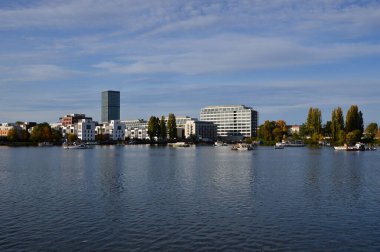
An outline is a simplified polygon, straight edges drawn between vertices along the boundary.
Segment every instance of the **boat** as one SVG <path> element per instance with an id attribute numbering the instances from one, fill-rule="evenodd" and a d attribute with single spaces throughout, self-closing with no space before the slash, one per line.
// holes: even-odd
<path id="1" fill-rule="evenodd" d="M 351 146 L 347 147 L 347 151 L 365 151 L 365 145 L 362 143 L 359 142 L 357 143 L 353 146 Z"/>
<path id="2" fill-rule="evenodd" d="M 334 150 L 341 151 L 341 150 L 346 151 L 365 151 L 366 149 L 364 144 L 359 142 L 357 143 L 353 146 L 347 146 L 346 144 L 342 146 L 336 146 L 335 145 Z"/>
<path id="3" fill-rule="evenodd" d="M 74 142 L 72 145 L 65 143 L 63 146 L 64 149 L 87 149 L 90 147 L 82 143 L 80 144 L 78 144 Z"/>
<path id="4" fill-rule="evenodd" d="M 41 142 L 37 144 L 39 145 L 37 146 L 42 147 L 53 146 L 53 143 L 47 142 Z"/>
<path id="5" fill-rule="evenodd" d="M 169 146 L 176 147 L 190 147 L 190 144 L 183 142 L 176 142 L 178 143 L 174 143 Z"/>
<path id="6" fill-rule="evenodd" d="M 334 150 L 340 151 L 341 150 L 347 151 L 345 150 L 347 150 L 347 146 L 345 145 L 343 146 L 334 146 Z"/>
<path id="7" fill-rule="evenodd" d="M 304 147 L 305 145 L 305 143 L 301 140 L 296 140 L 291 142 L 289 141 L 284 141 L 281 143 L 285 146 L 283 147 Z"/>
<path id="8" fill-rule="evenodd" d="M 253 150 L 253 146 L 250 144 L 243 143 L 239 143 L 234 145 L 233 145 L 231 149 L 231 150 L 244 151 Z"/>
<path id="9" fill-rule="evenodd" d="M 215 142 L 214 146 L 228 146 L 228 144 L 220 141 L 216 141 L 218 142 Z"/>
<path id="10" fill-rule="evenodd" d="M 274 149 L 284 149 L 285 145 L 281 142 L 277 142 L 274 146 Z"/>

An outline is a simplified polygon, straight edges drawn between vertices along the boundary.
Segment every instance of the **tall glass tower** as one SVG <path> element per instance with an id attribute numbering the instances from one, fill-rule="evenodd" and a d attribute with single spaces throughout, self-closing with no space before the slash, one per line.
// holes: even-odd
<path id="1" fill-rule="evenodd" d="M 107 122 L 111 120 L 120 120 L 120 92 L 118 91 L 103 91 L 101 94 L 102 103 L 101 112 L 101 121 L 103 122 Z"/>

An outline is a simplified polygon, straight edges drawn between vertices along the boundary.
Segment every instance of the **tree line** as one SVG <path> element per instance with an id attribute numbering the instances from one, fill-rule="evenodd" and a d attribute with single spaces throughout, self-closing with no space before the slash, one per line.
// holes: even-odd
<path id="1" fill-rule="evenodd" d="M 318 108 L 310 107 L 306 121 L 300 127 L 299 135 L 296 133 L 291 136 L 292 140 L 303 139 L 313 144 L 328 139 L 332 145 L 341 145 L 346 144 L 351 145 L 358 141 L 362 141 L 368 143 L 374 143 L 379 129 L 377 123 L 371 122 L 364 130 L 363 114 L 359 109 L 357 105 L 351 105 L 346 114 L 344 119 L 342 107 L 338 107 L 333 110 L 331 116 L 331 120 L 326 121 L 326 124 L 322 124 L 322 111 Z M 274 121 L 267 121 L 259 127 L 258 134 L 258 140 L 262 141 L 266 144 L 272 144 L 274 143 L 290 137 L 287 127 L 286 122 L 282 120 Z"/>
<path id="2" fill-rule="evenodd" d="M 160 120 L 158 117 L 152 116 L 150 118 L 148 122 L 148 133 L 150 140 L 152 143 L 156 141 L 159 142 L 173 141 L 176 140 L 177 136 L 177 131 L 176 118 L 174 114 L 170 113 L 168 116 L 167 125 L 166 123 L 165 116 L 162 116 Z"/>
<path id="3" fill-rule="evenodd" d="M 34 126 L 30 134 L 27 130 L 22 129 L 20 130 L 16 129 L 12 129 L 8 131 L 7 137 L 7 141 L 10 142 L 26 142 L 37 143 L 41 142 L 60 143 L 62 140 L 62 133 L 58 130 L 52 129 L 50 125 L 47 123 L 42 123 L 35 126 Z"/>

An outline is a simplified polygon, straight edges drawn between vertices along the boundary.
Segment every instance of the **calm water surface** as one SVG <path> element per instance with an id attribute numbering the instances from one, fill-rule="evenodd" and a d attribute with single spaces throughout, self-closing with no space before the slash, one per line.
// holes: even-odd
<path id="1" fill-rule="evenodd" d="M 121 146 L 99 147 L 87 150 L 66 150 L 60 147 L 32 148 L 16 148 L 0 147 L 0 251 L 128 251 L 139 250 L 182 251 L 222 250 L 235 251 L 270 250 L 293 251 L 380 251 L 380 151 L 355 153 L 338 152 L 328 149 L 291 148 L 280 150 L 265 147 L 249 152 L 235 152 L 223 147 L 178 148 L 138 146 Z"/>

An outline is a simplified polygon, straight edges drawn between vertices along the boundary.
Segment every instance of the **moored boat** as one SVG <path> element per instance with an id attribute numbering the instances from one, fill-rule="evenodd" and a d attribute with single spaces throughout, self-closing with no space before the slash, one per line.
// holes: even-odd
<path id="1" fill-rule="evenodd" d="M 81 144 L 73 143 L 72 145 L 65 143 L 63 146 L 63 148 L 68 149 L 87 149 L 90 147 L 82 143 Z"/>
<path id="2" fill-rule="evenodd" d="M 283 143 L 279 142 L 278 142 L 274 145 L 274 149 L 284 149 L 285 145 Z"/>
<path id="3" fill-rule="evenodd" d="M 239 143 L 234 145 L 233 145 L 231 149 L 231 150 L 244 151 L 253 150 L 253 146 L 250 144 L 243 143 Z"/>

